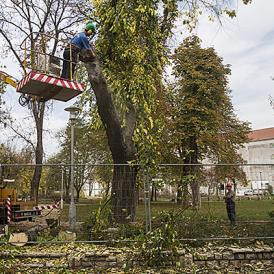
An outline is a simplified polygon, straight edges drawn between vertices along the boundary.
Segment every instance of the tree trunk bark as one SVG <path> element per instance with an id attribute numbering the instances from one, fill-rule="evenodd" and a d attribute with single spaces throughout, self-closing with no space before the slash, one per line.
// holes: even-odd
<path id="1" fill-rule="evenodd" d="M 110 188 L 110 186 L 111 182 L 107 182 L 104 193 L 104 196 L 107 197 L 109 196 Z"/>
<path id="2" fill-rule="evenodd" d="M 136 179 L 137 173 L 137 167 L 131 167 L 126 165 L 124 166 L 115 166 L 114 171 L 112 184 L 111 195 L 112 213 L 114 221 L 120 223 L 124 223 L 134 221 L 135 219 L 137 199 Z"/>
<path id="3" fill-rule="evenodd" d="M 93 185 L 92 187 L 93 183 L 91 182 L 89 182 L 89 191 L 88 196 L 91 197 L 93 189 Z"/>
<path id="4" fill-rule="evenodd" d="M 35 160 L 35 164 L 36 164 L 33 176 L 31 183 L 31 188 L 30 195 L 32 200 L 34 200 L 36 205 L 38 204 L 38 197 L 40 181 L 42 173 L 43 153 L 43 122 L 45 107 L 45 103 L 43 102 L 39 102 L 36 101 L 32 102 L 32 110 L 35 121 L 36 127 L 36 139 Z"/>
<path id="5" fill-rule="evenodd" d="M 79 201 L 81 188 L 80 190 L 78 189 L 74 189 L 76 190 L 76 194 L 75 201 L 77 204 Z"/>
<path id="6" fill-rule="evenodd" d="M 135 207 L 137 208 L 139 204 L 140 200 L 140 194 L 139 187 L 137 184 L 136 189 L 136 202 Z"/>
<path id="7" fill-rule="evenodd" d="M 151 186 L 150 200 L 152 202 L 153 201 L 154 187 L 155 186 Z"/>
<path id="8" fill-rule="evenodd" d="M 200 189 L 200 183 L 196 180 L 195 180 L 191 183 L 192 197 L 192 204 L 193 210 L 199 210 L 201 206 L 201 202 Z"/>
<path id="9" fill-rule="evenodd" d="M 134 106 L 130 103 L 128 103 L 128 110 L 125 116 L 125 124 L 123 128 L 116 109 L 113 103 L 112 97 L 110 93 L 105 79 L 100 68 L 99 62 L 96 57 L 92 62 L 86 63 L 90 83 L 95 93 L 96 101 L 100 117 L 105 128 L 108 141 L 114 164 L 114 170 L 112 182 L 111 197 L 113 220 L 119 223 L 124 223 L 134 221 L 137 201 L 136 200 L 136 178 L 138 170 L 137 167 L 125 166 L 129 163 L 127 162 L 136 160 L 136 155 L 135 146 L 133 140 L 133 135 L 137 118 Z"/>
<path id="10" fill-rule="evenodd" d="M 184 208 L 190 207 L 189 206 L 189 200 L 188 189 L 188 185 L 189 184 L 185 183 L 183 185 L 182 191 L 183 197 L 182 201 L 183 200 L 182 204 Z"/>
<path id="11" fill-rule="evenodd" d="M 153 201 L 157 201 L 157 188 L 154 186 L 152 186 L 151 195 L 151 199 L 149 200 Z"/>
<path id="12" fill-rule="evenodd" d="M 178 205 L 182 205 L 182 193 L 183 195 L 182 189 L 182 185 L 181 184 L 177 186 L 177 203 Z"/>
<path id="13" fill-rule="evenodd" d="M 189 168 L 190 170 L 190 174 L 194 176 L 194 179 L 191 183 L 192 201 L 192 206 L 193 210 L 199 210 L 201 206 L 201 205 L 200 184 L 197 177 L 199 170 L 198 171 L 198 166 L 196 166 L 198 164 L 198 148 L 196 136 L 192 136 L 190 139 L 190 148 L 191 152 L 190 157 L 190 163 L 196 165 L 194 166 L 190 166 Z"/>

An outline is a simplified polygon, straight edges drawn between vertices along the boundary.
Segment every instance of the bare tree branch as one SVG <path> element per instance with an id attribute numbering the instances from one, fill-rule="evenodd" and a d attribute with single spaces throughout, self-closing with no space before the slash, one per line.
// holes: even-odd
<path id="1" fill-rule="evenodd" d="M 28 144 L 32 147 L 33 151 L 35 151 L 35 146 L 34 144 L 29 138 L 24 135 L 22 130 L 18 129 L 17 129 L 14 127 L 13 127 L 11 123 L 8 123 L 6 124 L 8 128 L 9 128 L 18 136 L 22 139 Z"/>
<path id="2" fill-rule="evenodd" d="M 0 29 L 0 34 L 2 34 L 2 35 L 6 41 L 9 45 L 9 47 L 13 54 L 16 58 L 22 68 L 24 68 L 23 62 L 21 61 L 19 56 L 14 48 L 12 43 L 11 40 L 10 40 L 2 29 Z"/>

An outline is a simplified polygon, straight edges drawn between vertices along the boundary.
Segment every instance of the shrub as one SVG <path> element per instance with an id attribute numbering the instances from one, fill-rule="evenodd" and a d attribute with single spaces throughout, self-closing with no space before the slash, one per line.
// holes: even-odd
<path id="1" fill-rule="evenodd" d="M 177 237 L 177 232 L 175 228 L 176 216 L 173 212 L 162 212 L 159 217 L 159 221 L 160 225 L 155 229 L 147 234 L 139 238 L 138 247 L 140 251 L 140 256 L 145 266 L 156 267 L 164 266 L 172 264 L 172 255 L 177 255 L 177 248 L 179 244 Z"/>

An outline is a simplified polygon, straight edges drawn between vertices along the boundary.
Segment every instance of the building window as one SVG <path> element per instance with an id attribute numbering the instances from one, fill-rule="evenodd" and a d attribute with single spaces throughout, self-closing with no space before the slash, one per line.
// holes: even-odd
<path id="1" fill-rule="evenodd" d="M 271 157 L 271 159 L 274 159 L 274 154 L 272 154 Z"/>
<path id="2" fill-rule="evenodd" d="M 274 148 L 274 143 L 271 143 L 269 144 L 270 148 Z"/>

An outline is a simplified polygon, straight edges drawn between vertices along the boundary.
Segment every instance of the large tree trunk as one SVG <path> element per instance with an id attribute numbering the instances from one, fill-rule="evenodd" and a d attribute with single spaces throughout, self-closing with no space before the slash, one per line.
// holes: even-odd
<path id="1" fill-rule="evenodd" d="M 32 109 L 33 115 L 35 119 L 36 129 L 36 139 L 35 160 L 35 164 L 36 164 L 33 176 L 31 183 L 31 190 L 30 194 L 32 201 L 33 199 L 37 205 L 38 203 L 38 197 L 40 181 L 42 173 L 43 153 L 43 122 L 45 107 L 45 103 L 43 102 L 39 102 L 35 101 L 33 102 L 32 103 Z"/>
<path id="2" fill-rule="evenodd" d="M 201 206 L 201 202 L 200 189 L 200 184 L 198 180 L 194 180 L 191 184 L 192 196 L 192 204 L 193 210 L 199 210 Z"/>
<path id="3" fill-rule="evenodd" d="M 182 201 L 181 203 L 184 209 L 189 207 L 189 196 L 188 187 L 189 185 L 187 180 L 184 181 L 183 178 L 191 174 L 190 172 L 191 170 L 189 166 L 185 165 L 183 167 L 181 178 L 180 186 L 181 193 L 180 193 Z M 191 161 L 191 157 L 186 157 L 184 161 L 185 164 L 189 163 Z M 178 201 L 177 202 L 178 204 Z"/>
<path id="4" fill-rule="evenodd" d="M 183 185 L 182 191 L 183 197 L 182 201 L 183 200 L 182 204 L 183 208 L 188 208 L 190 203 L 189 198 L 188 185 L 189 184 L 185 183 Z"/>
<path id="5" fill-rule="evenodd" d="M 119 223 L 123 223 L 127 222 L 134 221 L 135 217 L 136 209 L 136 204 L 137 194 L 136 183 L 137 167 L 131 167 L 126 165 L 124 166 L 115 166 L 114 170 L 112 186 L 111 195 L 112 212 L 114 220 Z"/>
<path id="6" fill-rule="evenodd" d="M 76 194 L 75 201 L 77 204 L 79 202 L 80 194 L 81 189 L 74 189 L 76 190 Z"/>
<path id="7" fill-rule="evenodd" d="M 135 217 L 136 205 L 136 184 L 137 168 L 127 166 L 128 162 L 136 159 L 136 154 L 133 140 L 133 136 L 136 120 L 136 114 L 134 106 L 130 103 L 128 105 L 128 111 L 125 117 L 125 126 L 122 128 L 117 111 L 115 107 L 105 79 L 99 66 L 99 62 L 96 58 L 91 62 L 86 63 L 90 83 L 95 93 L 98 110 L 101 119 L 106 131 L 107 137 L 114 164 L 114 170 L 112 183 L 111 200 L 113 217 L 115 222 L 123 223 L 133 221 Z"/>
<path id="8" fill-rule="evenodd" d="M 89 182 L 89 187 L 88 192 L 88 196 L 91 197 L 93 189 L 93 184 L 90 180 Z"/>
<path id="9" fill-rule="evenodd" d="M 153 201 L 157 201 L 157 188 L 154 186 L 152 186 L 151 192 L 151 196 L 150 200 Z"/>
<path id="10" fill-rule="evenodd" d="M 196 136 L 192 136 L 190 139 L 190 151 L 191 151 L 189 161 L 190 164 L 194 164 L 194 166 L 190 166 L 190 174 L 195 176 L 194 177 L 194 178 L 190 185 L 191 185 L 192 197 L 192 206 L 193 210 L 199 210 L 201 206 L 201 205 L 200 184 L 197 177 L 199 170 L 198 166 L 196 166 L 198 163 L 198 148 Z"/>

